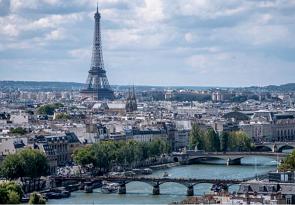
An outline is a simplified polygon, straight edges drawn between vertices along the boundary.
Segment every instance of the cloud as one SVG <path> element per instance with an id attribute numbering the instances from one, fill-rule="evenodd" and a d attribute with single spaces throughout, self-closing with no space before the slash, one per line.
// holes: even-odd
<path id="1" fill-rule="evenodd" d="M 269 82 L 275 83 L 293 81 L 289 76 L 294 76 L 295 50 L 295 44 L 293 34 L 295 30 L 295 2 L 291 0 L 264 0 L 260 1 L 250 0 L 142 0 L 99 0 L 99 9 L 102 16 L 101 20 L 102 42 L 105 63 L 110 82 L 117 84 L 132 82 L 136 84 L 168 84 L 217 85 L 261 84 Z M 0 68 L 1 75 L 0 80 L 11 78 L 19 79 L 25 76 L 26 80 L 41 78 L 46 74 L 46 81 L 50 78 L 55 79 L 60 76 L 53 71 L 57 66 L 64 74 L 70 70 L 71 74 L 71 81 L 84 82 L 87 75 L 87 70 L 90 64 L 94 20 L 93 15 L 96 9 L 96 3 L 92 0 L 0 0 L 0 57 L 1 61 Z M 30 71 L 34 76 L 22 75 L 22 71 L 17 68 L 16 62 L 25 64 L 26 71 Z M 8 73 L 6 67 L 13 68 L 14 74 Z M 44 68 L 40 74 L 39 66 Z M 133 73 L 127 77 L 125 73 Z"/>

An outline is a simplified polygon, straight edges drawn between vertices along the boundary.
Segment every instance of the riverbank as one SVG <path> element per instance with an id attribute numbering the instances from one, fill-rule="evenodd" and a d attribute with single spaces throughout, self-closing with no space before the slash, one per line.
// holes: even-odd
<path id="1" fill-rule="evenodd" d="M 153 170 L 158 170 L 171 168 L 173 167 L 180 166 L 180 163 L 178 162 L 175 162 L 171 163 L 167 163 L 159 165 L 150 166 L 149 168 Z"/>

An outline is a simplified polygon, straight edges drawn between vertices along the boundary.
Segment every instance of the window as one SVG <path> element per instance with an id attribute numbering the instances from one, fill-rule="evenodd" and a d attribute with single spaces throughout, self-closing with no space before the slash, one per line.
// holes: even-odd
<path id="1" fill-rule="evenodd" d="M 286 196 L 286 204 L 292 204 L 292 197 L 290 196 Z"/>

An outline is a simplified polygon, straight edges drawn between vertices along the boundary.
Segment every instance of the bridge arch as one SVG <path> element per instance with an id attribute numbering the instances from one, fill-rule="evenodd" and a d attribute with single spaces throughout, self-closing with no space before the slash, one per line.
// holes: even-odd
<path id="1" fill-rule="evenodd" d="M 272 152 L 273 151 L 272 147 L 265 145 L 259 145 L 255 147 L 255 151 L 261 151 Z"/>
<path id="2" fill-rule="evenodd" d="M 286 144 L 287 145 L 284 145 L 278 148 L 277 152 L 282 152 L 283 150 L 290 149 L 295 149 L 295 146 L 294 145 L 290 145 Z"/>
<path id="3" fill-rule="evenodd" d="M 173 160 L 175 162 L 179 162 L 180 161 L 178 157 L 174 157 Z"/>
<path id="4" fill-rule="evenodd" d="M 192 190 L 194 185 L 195 184 L 188 184 L 177 182 L 172 182 L 172 181 L 170 182 L 168 181 L 160 184 L 161 193 L 178 194 L 183 194 L 181 193 L 185 194 L 187 193 L 187 189 L 190 187 L 192 187 Z M 174 190 L 175 189 L 171 189 L 171 187 L 176 187 L 176 186 L 180 188 L 178 189 Z M 176 185 L 180 185 L 178 186 Z M 179 187 L 183 187 L 181 188 Z"/>
<path id="5" fill-rule="evenodd" d="M 136 182 L 136 183 L 140 182 L 138 183 L 142 183 L 150 185 L 150 187 L 154 187 L 156 184 L 154 182 L 150 181 L 151 182 L 147 181 L 136 180 L 132 181 L 126 181 L 119 183 L 121 184 L 125 184 L 126 185 L 131 184 Z"/>

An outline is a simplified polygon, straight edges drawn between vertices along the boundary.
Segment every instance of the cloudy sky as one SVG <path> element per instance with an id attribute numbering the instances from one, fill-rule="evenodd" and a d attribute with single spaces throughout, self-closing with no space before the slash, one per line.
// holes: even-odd
<path id="1" fill-rule="evenodd" d="M 102 17 L 102 34 L 104 59 L 108 77 L 111 84 L 172 85 L 223 86 L 234 86 L 280 84 L 291 82 L 295 82 L 295 0 L 99 0 L 99 7 Z M 24 80 L 85 82 L 90 65 L 91 49 L 94 24 L 93 15 L 96 9 L 96 0 L 0 0 L 0 80 Z"/>

